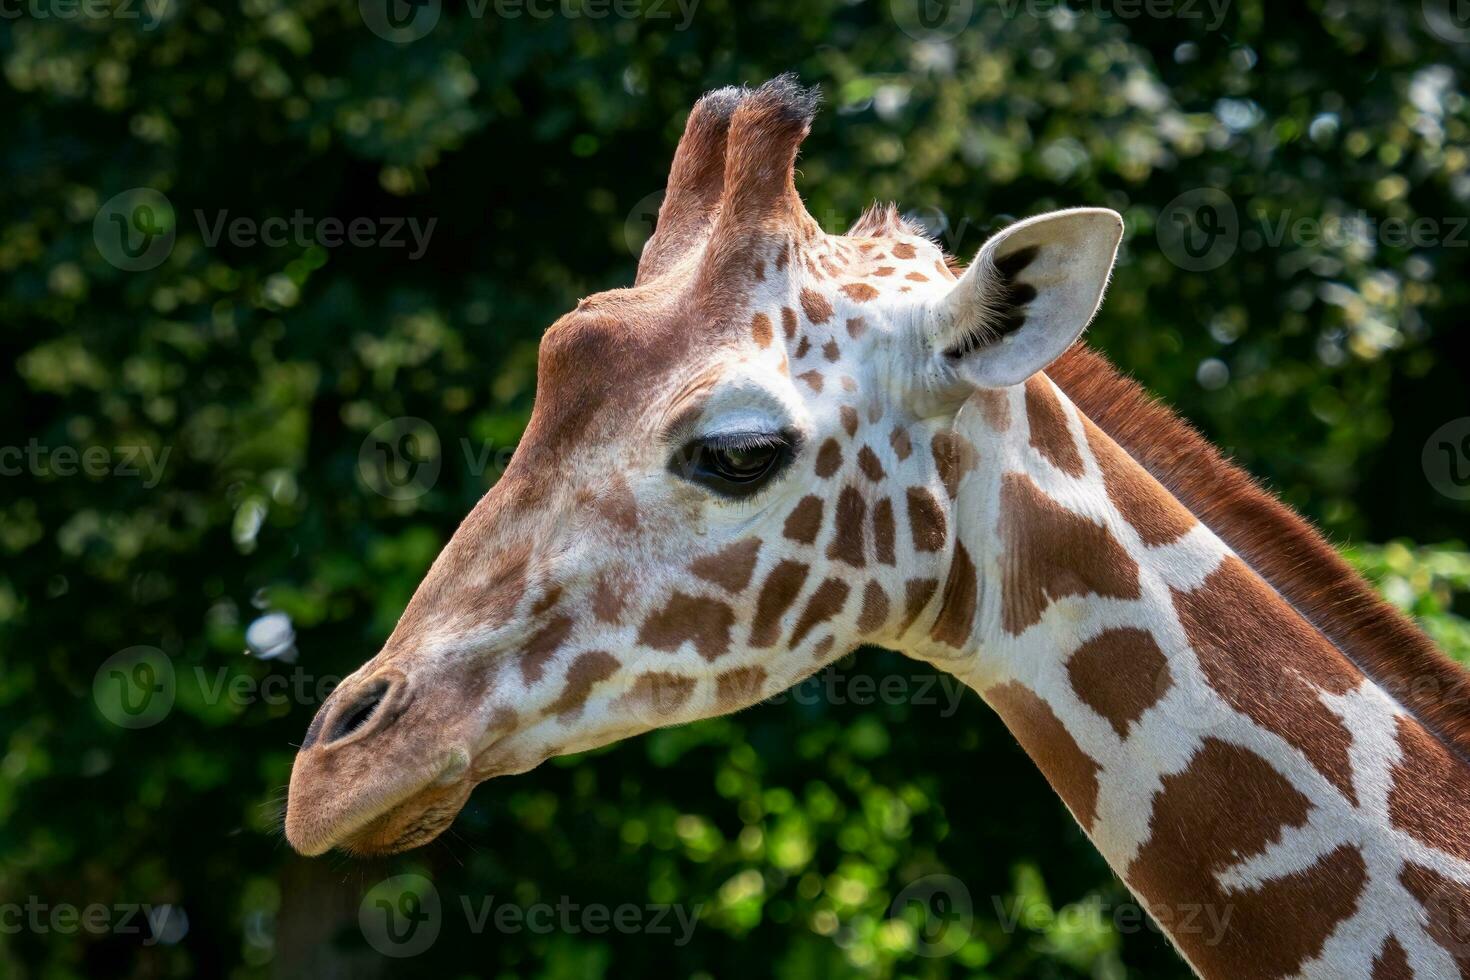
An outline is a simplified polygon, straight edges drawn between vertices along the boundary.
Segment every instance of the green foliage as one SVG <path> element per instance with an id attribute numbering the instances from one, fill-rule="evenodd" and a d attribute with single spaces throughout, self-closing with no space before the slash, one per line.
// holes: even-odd
<path id="1" fill-rule="evenodd" d="M 293 749 L 329 684 L 376 651 L 440 546 L 494 477 L 530 411 L 538 334 L 582 295 L 628 281 L 685 112 L 701 90 L 796 69 L 829 100 L 803 158 L 801 186 L 817 219 L 838 231 L 876 196 L 915 210 L 961 256 L 1007 219 L 1056 206 L 1095 203 L 1123 211 L 1130 231 L 1094 340 L 1334 535 L 1359 541 L 1464 542 L 1465 508 L 1426 480 L 1420 450 L 1438 427 L 1466 414 L 1467 176 L 1466 52 L 1428 29 L 1418 4 L 1232 2 L 1214 18 L 1124 16 L 1109 4 L 977 0 L 967 30 L 943 39 L 894 20 L 906 0 L 703 0 L 683 31 L 676 4 L 645 2 L 672 18 L 507 17 L 450 4 L 425 38 L 399 46 L 374 35 L 351 0 L 132 3 L 136 17 L 41 17 L 61 0 L 42 0 L 0 33 L 6 183 L 0 188 L 5 447 L 38 447 L 0 487 L 0 903 L 41 902 L 41 928 L 0 917 L 0 973 L 18 976 L 374 976 L 394 970 L 358 926 L 359 903 L 382 878 L 416 872 L 431 877 L 444 912 L 441 935 L 408 969 L 439 976 L 1166 977 L 1185 974 L 1004 730 L 970 694 L 952 705 L 935 675 L 896 656 L 868 650 L 835 669 L 839 691 L 890 674 L 936 695 L 864 706 L 849 698 L 791 696 L 732 717 L 651 736 L 483 787 L 442 845 L 381 864 L 294 858 L 276 828 Z M 1352 559 L 1456 656 L 1470 658 L 1470 558 L 1462 544 L 1354 546 Z M 472 912 L 488 900 L 521 906 L 677 903 L 700 914 L 694 933 L 474 928 Z M 289 219 L 434 220 L 426 249 L 214 240 L 219 218 Z M 428 493 L 402 501 L 375 493 L 359 476 L 358 451 L 374 426 L 409 415 L 437 431 L 440 477 Z M 1178 195 L 1218 187 L 1239 213 L 1239 248 L 1218 268 L 1193 273 L 1171 262 L 1157 232 Z M 130 273 L 108 259 L 93 223 L 113 196 L 142 186 L 167 196 L 176 241 L 157 267 Z M 152 727 L 122 728 L 102 713 L 110 657 L 135 646 L 156 647 L 172 666 L 174 709 Z M 266 609 L 291 615 L 300 666 L 241 657 L 247 626 Z M 1305 225 L 1363 213 L 1372 221 L 1429 219 L 1432 240 L 1404 245 L 1389 235 L 1313 235 Z M 157 935 L 118 928 L 122 906 L 172 907 Z M 51 911 L 103 904 L 112 927 L 67 930 Z M 79 471 L 57 448 L 102 448 L 106 463 Z"/>

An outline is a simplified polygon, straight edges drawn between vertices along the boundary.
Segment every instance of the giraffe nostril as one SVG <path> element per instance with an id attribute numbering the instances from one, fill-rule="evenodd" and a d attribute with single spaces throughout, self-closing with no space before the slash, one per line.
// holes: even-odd
<path id="1" fill-rule="evenodd" d="M 328 731 L 323 743 L 329 745 L 345 738 L 359 731 L 377 716 L 392 685 L 388 680 L 384 679 L 373 682 L 356 694 L 346 706 L 339 710 Z"/>

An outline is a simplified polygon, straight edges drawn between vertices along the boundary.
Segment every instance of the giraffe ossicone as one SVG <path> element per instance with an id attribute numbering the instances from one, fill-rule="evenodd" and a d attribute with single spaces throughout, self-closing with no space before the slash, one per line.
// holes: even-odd
<path id="1" fill-rule="evenodd" d="M 394 853 L 428 842 L 448 826 L 478 782 L 658 727 L 733 712 L 787 689 L 863 643 L 887 646 L 941 666 L 982 694 L 1038 764 L 1088 835 L 1202 976 L 1439 977 L 1470 971 L 1470 719 L 1463 674 L 1356 578 L 1313 531 L 1077 341 L 1099 306 L 1123 235 L 1121 218 L 1100 208 L 1031 217 L 996 234 L 959 277 L 938 247 L 889 208 L 874 208 L 845 235 L 823 234 L 793 184 L 796 158 L 818 98 L 785 76 L 754 90 L 720 89 L 695 105 L 675 154 L 667 194 L 632 287 L 586 298 L 542 339 L 534 413 L 508 470 L 445 546 L 381 652 L 341 684 L 315 718 L 293 767 L 285 832 L 298 852 Z"/>

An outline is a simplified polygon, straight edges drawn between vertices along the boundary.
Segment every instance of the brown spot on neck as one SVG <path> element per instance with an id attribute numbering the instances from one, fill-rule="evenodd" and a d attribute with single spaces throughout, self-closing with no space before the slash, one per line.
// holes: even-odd
<path id="1" fill-rule="evenodd" d="M 756 313 L 752 322 L 752 335 L 756 343 L 762 348 L 768 348 L 774 339 L 774 331 L 772 321 L 766 313 Z"/>
<path id="2" fill-rule="evenodd" d="M 1066 662 L 1072 687 L 1081 700 L 1109 722 L 1120 738 L 1128 738 L 1130 726 L 1165 695 L 1173 683 L 1167 660 L 1151 633 L 1135 628 L 1115 628 L 1106 630 L 1084 643 Z"/>
<path id="3" fill-rule="evenodd" d="M 835 474 L 842 464 L 842 452 L 840 444 L 834 439 L 830 438 L 824 441 L 817 454 L 815 466 L 816 475 L 821 478 L 828 478 Z"/>
<path id="4" fill-rule="evenodd" d="M 1072 512 L 1046 497 L 1033 481 L 1021 473 L 1007 473 L 1003 478 L 1001 495 L 1003 552 L 1002 567 L 1003 627 L 1014 636 L 1040 620 L 1049 603 L 1067 596 L 1100 596 L 1136 600 L 1140 594 L 1138 566 L 1104 526 Z"/>
<path id="5" fill-rule="evenodd" d="M 978 581 L 975 566 L 965 546 L 957 542 L 944 589 L 940 610 L 930 635 L 933 640 L 960 649 L 968 648 L 978 603 Z"/>
<path id="6" fill-rule="evenodd" d="M 1066 415 L 1050 381 L 1042 375 L 1033 375 L 1024 385 L 1025 402 L 1030 430 L 1030 444 L 1062 472 L 1074 477 L 1080 477 L 1084 470 L 1081 456 L 1067 425 Z"/>
<path id="7" fill-rule="evenodd" d="M 841 292 L 855 302 L 868 302 L 876 298 L 879 294 L 878 290 L 869 284 L 860 282 L 845 283 L 841 288 Z"/>
<path id="8" fill-rule="evenodd" d="M 978 406 L 987 425 L 995 432 L 1002 433 L 1008 430 L 1011 422 L 1009 398 L 1005 392 L 997 389 L 982 388 L 977 390 L 971 398 Z"/>
<path id="9" fill-rule="evenodd" d="M 1264 882 L 1258 889 L 1224 889 L 1217 875 L 1281 842 L 1284 830 L 1304 826 L 1312 805 L 1276 768 L 1248 749 L 1207 737 L 1184 771 L 1165 777 L 1153 800 L 1151 834 L 1127 869 L 1126 880 L 1152 910 L 1163 910 L 1169 917 L 1155 916 L 1171 930 L 1171 936 L 1204 977 L 1285 977 L 1296 973 L 1305 962 L 1316 956 L 1339 923 L 1353 914 L 1366 879 L 1366 867 L 1360 852 L 1350 845 L 1337 849 L 1303 870 Z M 1190 906 L 1233 911 L 1223 931 L 1183 928 L 1182 910 Z"/>
<path id="10" fill-rule="evenodd" d="M 931 450 L 935 464 L 950 499 L 957 498 L 961 479 L 976 466 L 978 455 L 973 445 L 960 434 L 949 431 L 942 431 L 932 436 Z"/>
<path id="11" fill-rule="evenodd" d="M 1389 815 L 1392 826 L 1407 833 L 1427 846 L 1470 862 L 1470 774 L 1470 770 L 1412 719 L 1401 717 L 1397 719 L 1397 737 L 1402 756 L 1392 771 L 1392 786 L 1389 797 Z"/>
<path id="12" fill-rule="evenodd" d="M 688 701 L 698 683 L 694 678 L 667 672 L 654 671 L 640 674 L 624 697 L 629 701 L 647 707 L 655 716 L 671 716 Z"/>
<path id="13" fill-rule="evenodd" d="M 795 338 L 798 324 L 797 315 L 793 309 L 789 307 L 783 307 L 782 312 L 782 326 L 785 337 L 789 341 Z"/>
<path id="14" fill-rule="evenodd" d="M 1385 940 L 1373 962 L 1371 980 L 1414 980 L 1415 975 L 1408 962 L 1406 953 L 1395 936 L 1389 935 Z"/>
<path id="15" fill-rule="evenodd" d="M 1143 543 L 1150 546 L 1159 546 L 1173 542 L 1191 530 L 1197 523 L 1193 515 L 1091 422 L 1084 419 L 1084 429 L 1090 447 L 1102 473 L 1108 497 L 1125 520 L 1138 532 Z"/>
<path id="16" fill-rule="evenodd" d="M 886 473 L 878 457 L 871 447 L 864 445 L 858 453 L 859 468 L 868 479 L 877 483 L 886 477 Z"/>
<path id="17" fill-rule="evenodd" d="M 805 315 L 810 322 L 818 325 L 826 323 L 832 316 L 833 310 L 830 302 L 825 296 L 811 289 L 802 289 L 800 296 L 801 305 Z"/>
<path id="18" fill-rule="evenodd" d="M 725 671 L 716 677 L 717 696 L 721 706 L 727 710 L 734 710 L 752 704 L 760 699 L 767 674 L 764 668 L 757 666 L 747 666 Z"/>
<path id="19" fill-rule="evenodd" d="M 938 552 L 944 547 L 947 539 L 947 523 L 943 508 L 934 494 L 924 487 L 908 487 L 906 496 L 912 542 L 915 549 L 920 552 Z"/>
<path id="20" fill-rule="evenodd" d="M 901 427 L 895 426 L 889 437 L 890 445 L 899 461 L 906 461 L 912 453 L 912 445 L 910 437 L 907 431 Z"/>
<path id="21" fill-rule="evenodd" d="M 870 635 L 878 632 L 886 624 L 890 611 L 889 599 L 881 584 L 875 580 L 870 580 L 865 588 L 863 602 L 857 625 L 859 632 Z"/>
<path id="22" fill-rule="evenodd" d="M 1211 685 L 1227 703 L 1299 749 L 1353 804 L 1357 802 L 1349 756 L 1353 737 L 1336 714 L 1322 701 L 1319 692 L 1342 694 L 1357 687 L 1363 676 L 1238 559 L 1229 557 L 1193 592 L 1173 592 L 1173 602 L 1186 635 Z"/>

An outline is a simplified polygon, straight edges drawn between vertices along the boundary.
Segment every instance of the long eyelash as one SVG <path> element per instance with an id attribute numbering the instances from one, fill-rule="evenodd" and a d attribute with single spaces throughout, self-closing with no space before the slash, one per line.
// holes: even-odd
<path id="1" fill-rule="evenodd" d="M 762 448 L 780 448 L 788 445 L 788 440 L 779 433 L 752 432 L 709 435 L 699 440 L 702 445 L 719 450 L 748 450 Z"/>

